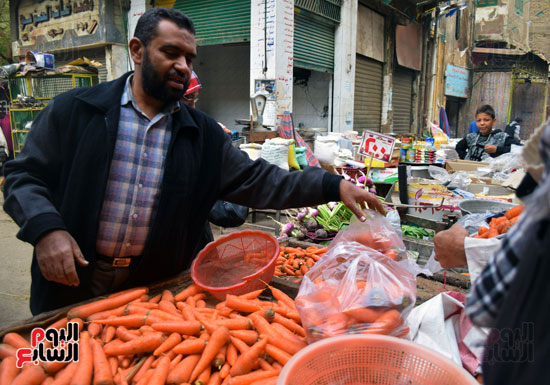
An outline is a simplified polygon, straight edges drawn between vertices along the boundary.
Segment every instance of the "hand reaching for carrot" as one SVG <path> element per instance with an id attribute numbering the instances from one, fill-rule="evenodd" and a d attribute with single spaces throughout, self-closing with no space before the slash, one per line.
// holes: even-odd
<path id="1" fill-rule="evenodd" d="M 43 275 L 47 280 L 70 286 L 78 286 L 80 282 L 75 267 L 75 261 L 82 266 L 87 266 L 88 264 L 75 240 L 67 231 L 61 230 L 53 230 L 40 238 L 35 247 L 35 250 L 38 264 Z"/>
<path id="2" fill-rule="evenodd" d="M 367 219 L 358 205 L 365 209 L 368 208 L 378 211 L 380 214 L 385 215 L 385 212 L 379 199 L 373 194 L 364 189 L 360 188 L 353 184 L 342 179 L 339 186 L 340 196 L 341 201 L 354 213 L 356 217 L 363 222 Z"/>

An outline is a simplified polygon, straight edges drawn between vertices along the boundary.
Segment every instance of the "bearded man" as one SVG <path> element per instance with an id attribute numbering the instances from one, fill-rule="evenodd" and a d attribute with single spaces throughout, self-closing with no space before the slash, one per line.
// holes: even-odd
<path id="1" fill-rule="evenodd" d="M 99 295 L 168 278 L 188 268 L 194 257 L 196 245 L 210 209 L 220 199 L 250 207 L 279 209 L 309 206 L 340 199 L 364 221 L 360 205 L 382 210 L 377 197 L 338 177 L 313 166 L 300 173 L 289 173 L 260 159 L 252 162 L 244 152 L 233 147 L 230 138 L 211 117 L 180 103 L 191 79 L 193 58 L 197 55 L 193 23 L 186 15 L 174 9 L 154 8 L 140 17 L 128 48 L 136 69 L 115 80 L 89 88 L 78 88 L 57 96 L 41 112 L 34 121 L 21 154 L 5 165 L 4 208 L 20 227 L 17 237 L 34 245 L 30 307 L 33 315 Z"/>

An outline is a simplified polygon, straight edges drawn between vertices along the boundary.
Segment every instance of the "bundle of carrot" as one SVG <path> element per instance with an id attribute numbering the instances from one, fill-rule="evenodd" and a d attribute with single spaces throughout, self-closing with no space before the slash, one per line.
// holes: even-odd
<path id="1" fill-rule="evenodd" d="M 275 276 L 296 276 L 300 277 L 305 275 L 309 270 L 322 256 L 326 252 L 327 247 L 320 248 L 313 246 L 308 247 L 305 249 L 298 247 L 281 246 L 279 256 L 276 261 Z"/>
<path id="2" fill-rule="evenodd" d="M 270 287 L 273 301 L 259 299 L 263 289 L 239 296 L 227 295 L 226 300 L 212 308 L 206 306 L 206 294 L 193 284 L 175 295 L 169 290 L 150 298 L 145 288 L 137 288 L 114 294 L 104 299 L 73 308 L 68 312 L 67 317 L 50 326 L 63 329 L 69 320 L 77 320 L 83 328 L 79 335 L 79 362 L 63 363 L 26 363 L 21 370 L 16 367 L 16 350 L 21 347 L 30 348 L 29 342 L 17 333 L 6 333 L 0 348 L 0 385 L 52 385 L 130 385 L 192 384 L 197 385 L 274 385 L 282 367 L 296 352 L 306 346 L 305 333 L 293 300 L 280 290 Z"/>
<path id="3" fill-rule="evenodd" d="M 489 227 L 480 227 L 478 230 L 478 234 L 474 235 L 474 238 L 486 238 L 484 239 L 495 237 L 501 234 L 505 234 L 517 221 L 524 208 L 524 205 L 520 205 L 512 208 L 505 212 L 503 216 L 494 218 L 493 217 L 489 223 Z"/>

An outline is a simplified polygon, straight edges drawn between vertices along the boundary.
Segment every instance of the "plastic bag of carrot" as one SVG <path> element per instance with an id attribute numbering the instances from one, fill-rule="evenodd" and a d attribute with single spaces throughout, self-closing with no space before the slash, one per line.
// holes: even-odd
<path id="1" fill-rule="evenodd" d="M 298 351 L 306 346 L 305 333 L 293 300 L 284 293 L 275 288 L 270 288 L 273 300 L 263 300 L 258 297 L 264 289 L 238 296 L 228 295 L 225 301 L 219 302 L 213 307 L 207 307 L 205 300 L 212 300 L 194 284 L 175 294 L 168 290 L 153 297 L 148 296 L 144 288 L 131 289 L 72 309 L 68 313 L 69 318 L 78 315 L 83 319 L 76 319 L 80 328 L 78 343 L 78 362 L 27 362 L 21 369 L 16 366 L 18 348 L 34 349 L 30 342 L 17 333 L 7 333 L 0 347 L 0 384 L 49 385 L 81 385 L 85 384 L 106 385 L 116 384 L 155 385 L 172 384 L 215 385 L 275 385 L 281 368 Z M 67 327 L 68 317 L 50 325 L 47 329 L 59 329 Z M 43 349 L 58 348 L 46 343 Z"/>
<path id="2" fill-rule="evenodd" d="M 408 336 L 408 328 L 404 325 L 404 320 L 416 301 L 416 279 L 410 268 L 411 262 L 407 260 L 396 261 L 404 249 L 399 246 L 400 240 L 390 225 L 383 225 L 384 218 L 374 217 L 374 223 L 357 223 L 344 230 L 333 242 L 321 260 L 316 263 L 303 278 L 295 303 L 300 314 L 308 342 L 311 343 L 324 338 L 345 334 L 382 334 L 403 337 Z M 377 251 L 371 246 L 380 247 Z M 381 229 L 378 233 L 375 228 Z"/>

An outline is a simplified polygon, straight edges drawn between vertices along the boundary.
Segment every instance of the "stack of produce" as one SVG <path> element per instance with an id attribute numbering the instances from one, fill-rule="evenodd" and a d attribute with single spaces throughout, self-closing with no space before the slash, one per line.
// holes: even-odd
<path id="1" fill-rule="evenodd" d="M 405 236 L 418 239 L 430 239 L 434 237 L 434 233 L 433 231 L 429 231 L 423 227 L 419 226 L 411 225 L 402 224 L 404 225 L 401 225 L 402 235 Z"/>
<path id="2" fill-rule="evenodd" d="M 415 157 L 415 162 L 418 163 L 433 163 L 435 160 L 435 150 L 423 148 L 416 148 Z"/>
<path id="3" fill-rule="evenodd" d="M 281 246 L 279 256 L 276 262 L 275 276 L 296 276 L 300 277 L 305 275 L 322 256 L 326 252 L 327 247 L 320 248 L 313 246 L 304 249 L 300 247 L 289 247 Z"/>
<path id="4" fill-rule="evenodd" d="M 226 300 L 212 308 L 206 307 L 207 296 L 194 284 L 174 296 L 169 289 L 150 299 L 145 288 L 138 288 L 114 294 L 108 298 L 73 308 L 65 318 L 50 326 L 56 328 L 65 328 L 68 320 L 79 322 L 81 330 L 78 342 L 79 361 L 75 362 L 27 363 L 20 369 L 16 367 L 16 348 L 31 348 L 30 343 L 17 333 L 7 333 L 0 348 L 0 380 L 2 384 L 23 385 L 53 384 L 77 385 L 90 384 L 101 385 L 120 384 L 154 385 L 173 384 L 215 385 L 225 384 L 234 385 L 274 385 L 281 369 L 291 356 L 306 346 L 304 330 L 300 324 L 300 318 L 292 299 L 276 288 L 270 288 L 274 301 L 259 300 L 263 289 L 239 296 L 227 295 Z"/>
<path id="5" fill-rule="evenodd" d="M 503 216 L 492 218 L 489 223 L 489 227 L 479 227 L 478 234 L 474 235 L 474 238 L 490 238 L 495 237 L 499 235 L 504 234 L 516 223 L 519 217 L 523 210 L 524 206 L 520 205 L 513 208 L 505 212 Z"/>

